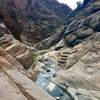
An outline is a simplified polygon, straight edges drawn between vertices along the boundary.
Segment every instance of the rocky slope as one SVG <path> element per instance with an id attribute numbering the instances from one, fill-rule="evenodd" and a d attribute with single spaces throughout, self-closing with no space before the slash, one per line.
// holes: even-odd
<path id="1" fill-rule="evenodd" d="M 0 0 L 0 20 L 4 22 L 16 39 L 21 40 L 26 43 L 30 43 L 34 44 L 53 34 L 55 33 L 56 29 L 57 28 L 64 24 L 65 20 L 65 18 L 71 11 L 71 9 L 66 5 L 58 3 L 56 0 L 23 0 Z"/>
<path id="2" fill-rule="evenodd" d="M 95 31 L 98 32 L 100 31 L 100 20 L 99 22 L 100 15 L 99 17 L 100 13 L 100 3 L 99 3 L 100 1 L 98 0 L 84 0 L 83 4 L 69 15 L 67 18 L 67 25 L 61 30 L 63 31 L 58 32 L 58 34 L 52 36 L 45 40 L 44 40 L 40 43 L 35 46 L 38 49 L 43 49 L 47 47 L 48 49 L 48 45 L 50 47 L 54 43 L 56 44 L 57 42 L 63 38 L 64 38 L 65 42 L 67 45 L 68 46 L 72 47 L 81 42 L 86 38 L 91 35 L 94 34 Z"/>
<path id="3" fill-rule="evenodd" d="M 100 74 L 99 76 L 100 56 L 100 40 L 99 42 L 100 36 L 100 32 L 94 33 L 93 35 L 86 39 L 85 40 L 84 42 L 78 45 L 73 48 L 66 48 L 61 51 L 66 53 L 62 55 L 66 57 L 65 62 L 66 63 L 62 62 L 65 61 L 60 59 L 60 63 L 59 68 L 61 69 L 57 72 L 58 74 L 58 76 L 54 79 L 54 83 L 55 82 L 62 85 L 63 86 L 65 86 L 68 91 L 77 99 L 74 100 L 99 100 L 100 98 L 99 82 Z M 70 52 L 74 50 L 75 52 L 72 53 Z M 64 64 L 63 66 L 60 64 Z"/>
<path id="4" fill-rule="evenodd" d="M 26 45 L 25 45 L 21 43 L 17 40 L 11 35 L 7 34 L 7 30 L 5 30 L 5 28 L 1 27 L 4 25 L 0 26 L 0 33 L 3 35 L 0 38 L 0 100 L 56 100 L 52 97 L 32 80 L 30 79 L 32 78 L 30 73 L 27 73 L 25 69 L 27 69 L 33 66 L 34 62 L 32 55 L 33 55 L 31 51 L 27 49 Z"/>
<path id="5" fill-rule="evenodd" d="M 56 77 L 51 79 L 52 81 L 60 86 L 68 92 L 69 92 L 69 94 L 73 96 L 74 100 L 99 100 L 100 98 L 100 91 L 99 87 L 100 81 L 99 83 L 100 62 L 100 18 L 100 1 L 98 0 L 92 0 L 94 1 L 89 1 L 87 5 L 84 6 L 86 7 L 77 12 L 78 15 L 75 15 L 75 19 L 71 22 L 65 27 L 60 35 L 60 39 L 61 37 L 62 39 L 57 45 L 54 49 L 58 51 L 53 51 L 55 50 L 51 48 L 51 49 L 48 53 L 44 54 L 43 59 L 42 57 L 42 62 L 45 63 L 45 61 L 49 61 L 47 62 L 50 63 L 49 60 L 52 59 L 53 63 L 53 65 L 51 62 L 51 66 L 56 70 Z M 90 15 L 84 15 L 84 13 Z"/>
<path id="6" fill-rule="evenodd" d="M 98 0 L 93 0 L 95 1 L 91 0 L 93 1 L 90 0 L 89 5 L 87 4 L 86 8 L 83 9 L 78 11 L 76 15 L 74 20 L 70 23 L 67 25 L 66 26 L 63 30 L 60 36 L 65 38 L 66 42 L 67 45 L 72 46 L 73 46 L 79 43 L 89 36 L 95 33 L 96 32 L 100 32 L 100 20 L 99 22 L 100 16 L 100 12 L 99 7 L 100 9 L 100 4 Z M 84 14 L 84 13 L 89 14 L 87 16 Z M 91 12 L 94 10 L 95 8 L 95 12 Z M 81 12 L 85 12 L 83 13 Z M 78 13 L 78 17 L 77 15 Z M 70 18 L 72 18 L 71 16 Z M 82 14 L 84 15 L 81 15 Z"/>

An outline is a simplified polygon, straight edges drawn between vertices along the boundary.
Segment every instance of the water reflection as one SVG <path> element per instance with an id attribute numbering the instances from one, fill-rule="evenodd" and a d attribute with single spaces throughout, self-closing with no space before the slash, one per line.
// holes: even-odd
<path id="1" fill-rule="evenodd" d="M 56 98 L 56 100 L 74 100 L 71 96 L 62 89 L 57 85 L 51 82 L 50 79 L 54 76 L 55 72 L 54 69 L 50 68 L 52 69 L 46 69 L 48 70 L 44 73 L 40 73 L 38 76 L 36 83 L 38 84 L 43 88 L 52 96 Z"/>

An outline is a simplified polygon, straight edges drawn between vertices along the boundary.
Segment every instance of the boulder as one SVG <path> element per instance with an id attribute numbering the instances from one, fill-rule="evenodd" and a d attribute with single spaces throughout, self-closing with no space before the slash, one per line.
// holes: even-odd
<path id="1" fill-rule="evenodd" d="M 29 69 L 31 66 L 32 68 L 32 66 L 35 62 L 33 58 L 33 52 L 32 52 L 28 50 L 27 50 L 22 54 L 15 57 L 20 61 L 18 62 L 22 62 L 21 63 L 24 67 L 25 69 Z"/>
<path id="2" fill-rule="evenodd" d="M 25 44 L 22 43 L 15 39 L 12 35 L 6 34 L 4 35 L 0 38 L 0 45 L 2 48 L 1 49 L 2 53 L 3 51 L 7 53 L 8 54 L 9 54 L 14 58 L 18 60 L 24 67 L 24 68 L 28 69 L 29 68 L 33 65 L 34 62 L 33 57 L 33 52 L 28 49 Z"/>
<path id="3" fill-rule="evenodd" d="M 7 27 L 16 39 L 24 42 L 30 45 L 33 45 L 37 43 L 50 36 L 55 34 L 56 29 L 65 23 L 65 19 L 67 16 L 72 10 L 66 5 L 62 4 L 55 0 L 49 1 L 50 0 L 43 1 L 45 0 L 21 0 L 23 1 L 17 0 L 1 0 L 0 3 L 0 20 L 4 22 Z M 57 7 L 54 7 L 55 6 Z"/>

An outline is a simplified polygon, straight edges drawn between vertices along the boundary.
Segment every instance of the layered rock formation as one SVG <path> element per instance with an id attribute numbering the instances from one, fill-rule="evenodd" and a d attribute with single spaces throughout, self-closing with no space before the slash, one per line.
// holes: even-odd
<path id="1" fill-rule="evenodd" d="M 0 26 L 0 35 L 1 33 L 0 42 L 0 100 L 32 100 L 55 100 L 54 98 L 50 96 L 50 95 L 34 82 L 30 79 L 30 77 L 28 73 L 27 74 L 25 69 L 31 68 L 30 67 L 33 65 L 34 61 L 32 55 L 33 55 L 26 47 L 26 46 L 15 39 L 11 34 L 7 34 L 5 28 L 4 28 Z"/>
<path id="2" fill-rule="evenodd" d="M 73 46 L 80 43 L 81 42 L 86 38 L 91 35 L 95 33 L 96 32 L 100 32 L 100 20 L 99 22 L 100 16 L 100 10 L 97 10 L 94 12 L 91 11 L 94 9 L 99 9 L 100 7 L 98 0 L 92 1 L 90 0 L 89 4 L 90 2 L 89 6 L 85 6 L 87 7 L 83 9 L 79 11 L 78 11 L 74 18 L 75 18 L 72 22 L 67 25 L 66 26 L 63 30 L 60 36 L 60 37 L 64 37 L 66 41 L 66 44 L 70 46 Z M 83 14 L 86 13 L 89 15 L 86 16 Z M 72 18 L 71 15 L 70 18 Z M 92 6 L 95 5 L 94 7 Z M 84 13 L 82 13 L 83 11 Z M 78 17 L 77 15 L 78 13 Z M 98 8 L 97 7 L 98 5 Z M 82 14 L 84 15 L 81 15 Z"/>
<path id="3" fill-rule="evenodd" d="M 69 93 L 70 93 L 74 96 L 75 100 L 99 100 L 100 98 L 99 82 L 100 74 L 99 76 L 100 56 L 100 40 L 99 42 L 100 36 L 100 32 L 96 33 L 95 33 L 87 39 L 82 43 L 78 45 L 71 49 L 70 47 L 69 51 L 67 47 L 67 49 L 63 49 L 64 52 L 66 52 L 65 57 L 67 53 L 67 55 L 66 59 L 64 63 L 62 62 L 63 66 L 61 65 L 59 65 L 60 70 L 57 72 L 58 74 L 56 78 L 53 80 L 58 84 L 59 84 L 64 88 L 66 88 Z M 72 53 L 70 52 L 74 50 L 76 51 Z M 59 60 L 61 61 L 63 60 Z M 62 50 L 61 51 L 62 53 Z"/>
<path id="4" fill-rule="evenodd" d="M 23 0 L 1 0 L 0 3 L 0 20 L 4 22 L 16 39 L 21 40 L 26 43 L 29 43 L 34 44 L 53 34 L 55 33 L 56 29 L 57 28 L 62 25 L 63 25 L 65 21 L 65 17 L 71 12 L 71 9 L 66 5 L 58 3 L 56 0 Z"/>

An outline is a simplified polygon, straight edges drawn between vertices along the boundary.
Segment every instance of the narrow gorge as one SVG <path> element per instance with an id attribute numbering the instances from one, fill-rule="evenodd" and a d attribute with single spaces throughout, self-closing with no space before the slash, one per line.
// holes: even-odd
<path id="1" fill-rule="evenodd" d="M 56 0 L 0 0 L 0 100 L 100 100 L 100 41 L 100 0 L 85 0 L 81 3 L 78 3 L 77 8 L 73 10 L 66 4 L 60 3 Z"/>

